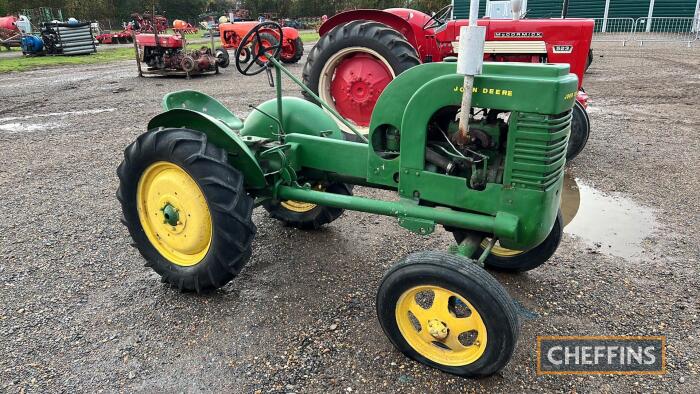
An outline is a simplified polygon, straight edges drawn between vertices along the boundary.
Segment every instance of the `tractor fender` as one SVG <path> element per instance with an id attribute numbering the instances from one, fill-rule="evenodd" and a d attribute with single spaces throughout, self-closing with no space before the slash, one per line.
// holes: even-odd
<path id="1" fill-rule="evenodd" d="M 217 119 L 206 114 L 186 109 L 176 108 L 162 113 L 151 119 L 148 125 L 149 131 L 160 127 L 167 128 L 185 128 L 201 132 L 207 135 L 208 140 L 228 152 L 228 163 L 243 174 L 247 188 L 259 189 L 267 186 L 264 174 L 253 154 L 247 146 L 235 132 L 225 124 Z"/>
<path id="2" fill-rule="evenodd" d="M 387 25 L 405 36 L 409 43 L 417 50 L 425 39 L 423 32 L 422 24 L 414 23 L 413 18 L 409 17 L 405 19 L 401 16 L 396 14 L 400 11 L 407 11 L 406 15 L 423 14 L 422 12 L 408 9 L 395 9 L 385 10 L 361 9 L 342 12 L 328 19 L 319 29 L 319 35 L 322 36 L 329 32 L 335 27 L 356 20 L 362 20 L 375 21 Z"/>
<path id="3" fill-rule="evenodd" d="M 300 37 L 299 36 L 299 32 L 294 28 L 290 27 L 284 27 L 282 28 L 283 34 L 283 38 L 286 40 L 295 40 Z"/>
<path id="4" fill-rule="evenodd" d="M 295 97 L 283 97 L 282 101 L 285 133 L 295 133 L 316 136 L 321 136 L 325 135 L 330 138 L 343 140 L 342 133 L 337 124 L 325 111 L 318 106 L 306 100 Z M 270 117 L 278 118 L 277 99 L 272 99 L 261 104 L 254 109 L 245 120 L 244 126 L 240 133 L 241 136 L 254 136 L 264 138 L 277 139 L 276 135 L 278 128 L 277 122 Z"/>

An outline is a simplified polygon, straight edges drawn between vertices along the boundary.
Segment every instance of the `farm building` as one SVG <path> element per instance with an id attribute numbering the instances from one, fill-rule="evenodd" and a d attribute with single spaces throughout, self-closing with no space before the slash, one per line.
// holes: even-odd
<path id="1" fill-rule="evenodd" d="M 568 17 L 599 18 L 626 18 L 673 17 L 700 18 L 700 0 L 569 0 Z M 522 0 L 523 4 L 522 10 L 527 10 L 527 18 L 548 18 L 561 16 L 563 0 Z M 458 19 L 468 19 L 469 7 L 469 0 L 453 0 L 454 10 L 454 17 Z M 487 7 L 493 7 L 491 14 L 499 4 L 509 9 L 508 2 L 494 1 L 481 1 L 479 17 L 485 16 Z"/>

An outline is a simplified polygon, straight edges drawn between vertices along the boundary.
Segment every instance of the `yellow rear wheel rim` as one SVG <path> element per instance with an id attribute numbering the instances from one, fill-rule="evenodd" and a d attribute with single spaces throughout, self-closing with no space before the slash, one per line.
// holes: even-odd
<path id="1" fill-rule="evenodd" d="M 299 213 L 304 213 L 310 211 L 318 205 L 312 203 L 296 201 L 292 200 L 287 200 L 280 203 L 282 207 L 288 210 Z"/>
<path id="2" fill-rule="evenodd" d="M 293 212 L 302 213 L 308 212 L 312 210 L 317 207 L 317 204 L 306 202 L 291 200 L 281 201 L 280 204 L 281 206 L 286 209 Z M 326 188 L 321 184 L 317 184 L 312 188 L 315 190 L 322 191 Z"/>
<path id="3" fill-rule="evenodd" d="M 436 363 L 447 366 L 462 366 L 470 364 L 478 360 L 484 353 L 487 343 L 487 336 L 486 327 L 480 314 L 466 299 L 456 293 L 438 286 L 426 285 L 411 288 L 401 295 L 396 305 L 395 317 L 401 334 L 410 346 L 421 355 Z M 417 296 L 426 296 L 432 293 L 432 303 L 428 306 L 418 300 Z M 464 339 L 459 337 L 465 333 Z M 471 312 L 466 315 L 464 311 Z"/>
<path id="4" fill-rule="evenodd" d="M 150 165 L 142 174 L 137 187 L 137 208 L 141 225 L 148 239 L 157 251 L 170 262 L 179 266 L 192 266 L 198 264 L 206 255 L 210 247 L 212 238 L 212 219 L 204 194 L 196 182 L 184 169 L 173 163 L 162 161 Z"/>
<path id="5" fill-rule="evenodd" d="M 496 242 L 491 251 L 491 255 L 492 254 L 498 257 L 513 257 L 519 255 L 524 252 L 520 250 L 515 250 L 502 247 L 499 242 Z M 481 242 L 481 248 L 484 249 L 489 245 L 490 239 L 486 238 Z"/>

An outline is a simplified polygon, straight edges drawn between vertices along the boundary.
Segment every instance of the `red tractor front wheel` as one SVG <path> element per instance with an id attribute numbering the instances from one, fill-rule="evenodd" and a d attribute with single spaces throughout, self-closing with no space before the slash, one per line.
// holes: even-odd
<path id="1" fill-rule="evenodd" d="M 303 82 L 325 102 L 335 109 L 346 119 L 358 126 L 362 132 L 366 133 L 374 106 L 383 90 L 398 74 L 421 63 L 416 51 L 400 33 L 384 24 L 372 21 L 358 20 L 336 27 L 322 37 L 310 52 L 303 71 Z M 346 126 L 338 124 L 347 132 Z"/>

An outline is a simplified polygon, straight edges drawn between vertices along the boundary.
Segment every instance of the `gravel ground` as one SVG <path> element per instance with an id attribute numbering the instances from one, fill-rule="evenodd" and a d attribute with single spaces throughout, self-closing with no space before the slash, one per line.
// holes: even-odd
<path id="1" fill-rule="evenodd" d="M 132 62 L 76 68 L 59 68 L 0 76 L 0 203 L 0 392 L 188 391 L 267 392 L 490 392 L 693 391 L 700 387 L 700 325 L 698 318 L 700 176 L 697 170 L 700 157 L 697 93 L 700 89 L 700 58 L 698 50 L 677 47 L 642 48 L 599 45 L 585 85 L 594 102 L 590 113 L 593 131 L 586 150 L 569 166 L 574 177 L 608 195 L 628 198 L 653 212 L 657 225 L 639 246 L 641 258 L 627 259 L 600 252 L 608 239 L 592 245 L 568 234 L 549 264 L 523 275 L 496 275 L 523 309 L 521 336 L 515 355 L 508 366 L 490 379 L 474 380 L 459 379 L 412 362 L 396 351 L 382 333 L 375 315 L 374 298 L 379 279 L 389 266 L 410 252 L 447 248 L 451 237 L 442 231 L 423 239 L 400 228 L 394 219 L 351 212 L 317 233 L 300 232 L 284 227 L 257 210 L 254 217 L 259 229 L 252 259 L 239 277 L 218 292 L 205 296 L 182 294 L 163 285 L 130 245 L 128 233 L 119 221 L 120 208 L 114 196 L 117 185 L 116 168 L 128 143 L 145 130 L 148 119 L 160 112 L 160 97 L 176 89 L 199 89 L 220 99 L 242 117 L 248 106 L 274 96 L 263 75 L 246 79 L 230 68 L 221 75 L 188 80 L 165 78 L 138 79 Z M 535 371 L 535 336 L 560 334 L 583 335 L 668 335 L 668 374 L 661 376 L 536 376 Z M 358 194 L 381 197 L 387 193 L 359 188 Z M 286 94 L 298 95 L 298 89 L 286 84 Z M 290 68 L 299 76 L 303 62 Z M 595 224 L 606 228 L 605 214 Z"/>

